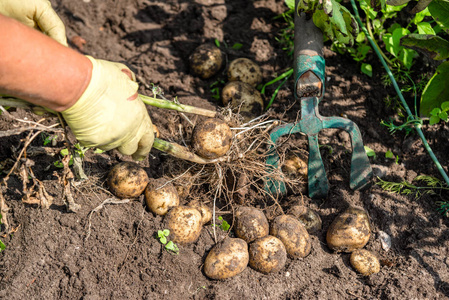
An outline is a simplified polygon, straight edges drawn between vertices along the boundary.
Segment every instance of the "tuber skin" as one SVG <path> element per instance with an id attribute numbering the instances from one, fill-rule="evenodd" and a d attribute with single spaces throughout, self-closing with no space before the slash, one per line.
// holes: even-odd
<path id="1" fill-rule="evenodd" d="M 113 194 L 119 198 L 135 198 L 141 195 L 145 189 L 149 181 L 149 178 L 145 170 L 135 163 L 131 162 L 123 162 L 114 166 L 110 171 L 108 175 L 107 182 L 110 190 Z"/>
<path id="2" fill-rule="evenodd" d="M 194 127 L 191 144 L 195 153 L 204 158 L 209 159 L 213 159 L 221 157 L 225 155 L 231 146 L 233 135 L 230 128 L 223 120 L 210 118 L 199 123 Z"/>

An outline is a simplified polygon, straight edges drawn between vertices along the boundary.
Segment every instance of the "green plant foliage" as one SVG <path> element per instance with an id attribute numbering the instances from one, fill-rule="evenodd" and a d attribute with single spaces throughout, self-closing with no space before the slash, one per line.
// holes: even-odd
<path id="1" fill-rule="evenodd" d="M 362 73 L 363 73 L 369 76 L 370 77 L 372 77 L 373 73 L 371 64 L 363 63 L 361 67 L 361 69 Z"/>
<path id="2" fill-rule="evenodd" d="M 222 229 L 224 231 L 228 231 L 230 228 L 230 224 L 220 216 L 219 215 L 218 219 L 223 222 L 218 226 L 218 227 Z"/>
<path id="3" fill-rule="evenodd" d="M 400 40 L 400 45 L 416 50 L 426 53 L 429 57 L 435 60 L 441 60 L 449 58 L 449 42 L 442 38 L 433 34 L 410 34 L 403 36 Z"/>
<path id="4" fill-rule="evenodd" d="M 373 157 L 371 158 L 376 159 L 377 155 L 376 155 L 375 151 L 367 146 L 364 146 L 365 151 L 368 157 Z"/>
<path id="5" fill-rule="evenodd" d="M 449 111 L 449 101 L 448 101 L 441 103 L 441 108 L 434 108 L 430 113 L 431 117 L 430 115 L 429 125 L 433 125 L 438 123 L 442 120 L 446 122 L 448 121 L 448 115 L 447 111 Z"/>
<path id="6" fill-rule="evenodd" d="M 422 94 L 420 105 L 420 113 L 419 111 L 421 117 L 430 117 L 430 112 L 435 108 L 441 107 L 442 103 L 449 100 L 449 89 L 447 88 L 449 81 L 449 61 L 446 61 L 439 65 L 435 73 L 428 83 Z"/>
<path id="7" fill-rule="evenodd" d="M 428 9 L 430 13 L 438 25 L 440 25 L 442 29 L 445 33 L 449 33 L 449 1 L 445 0 L 434 0 L 429 4 Z"/>

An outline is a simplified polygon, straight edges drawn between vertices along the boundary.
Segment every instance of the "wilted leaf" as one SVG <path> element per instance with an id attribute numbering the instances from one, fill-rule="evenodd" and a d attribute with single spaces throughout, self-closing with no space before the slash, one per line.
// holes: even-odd
<path id="1" fill-rule="evenodd" d="M 428 83 L 424 90 L 422 94 L 420 106 L 420 116 L 424 117 L 428 117 L 432 109 L 441 107 L 443 103 L 449 101 L 449 90 L 447 87 L 449 84 L 449 61 L 445 61 L 439 65 L 435 73 Z"/>
<path id="2" fill-rule="evenodd" d="M 426 34 L 410 34 L 405 36 L 400 39 L 400 45 L 416 50 L 423 52 L 431 58 L 435 60 L 441 60 L 449 58 L 449 42 L 439 36 Z"/>

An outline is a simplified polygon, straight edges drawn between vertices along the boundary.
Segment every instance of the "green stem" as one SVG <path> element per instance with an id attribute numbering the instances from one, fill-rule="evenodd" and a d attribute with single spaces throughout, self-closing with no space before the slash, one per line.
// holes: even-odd
<path id="1" fill-rule="evenodd" d="M 293 68 L 291 68 L 279 76 L 267 83 L 263 85 L 262 89 L 261 90 L 261 94 L 264 94 L 265 92 L 265 88 L 270 85 L 276 83 L 276 82 L 281 80 L 285 78 L 286 77 L 288 77 L 293 74 Z"/>
<path id="2" fill-rule="evenodd" d="M 146 104 L 152 106 L 165 109 L 175 110 L 181 112 L 190 113 L 209 117 L 214 118 L 217 114 L 215 111 L 199 108 L 192 106 L 176 103 L 172 101 L 160 99 L 155 98 L 143 95 L 139 95 L 141 100 Z"/>
<path id="3" fill-rule="evenodd" d="M 410 119 L 416 120 L 415 116 L 411 112 L 392 73 L 383 57 L 376 46 L 376 44 L 367 31 L 360 18 L 357 7 L 354 0 L 350 0 L 352 5 L 356 19 L 360 26 L 367 36 L 370 43 L 380 60 L 392 82 L 395 90 L 399 97 Z M 449 178 L 441 165 L 429 145 L 422 131 L 420 126 L 414 126 L 423 143 L 425 148 L 445 181 L 448 186 L 449 184 Z"/>
<path id="4" fill-rule="evenodd" d="M 388 59 L 388 58 L 381 49 L 375 40 L 374 35 L 372 32 L 371 27 L 371 25 L 368 18 L 366 22 L 367 26 L 366 25 L 368 32 L 368 33 L 371 38 L 371 39 L 375 45 L 375 46 L 384 59 L 386 60 L 389 65 L 393 65 L 392 61 Z M 365 33 L 366 35 L 366 32 Z"/>
<path id="5" fill-rule="evenodd" d="M 191 152 L 187 148 L 175 143 L 171 143 L 161 139 L 155 137 L 153 147 L 154 148 L 178 158 L 200 164 L 207 164 L 220 162 L 225 160 L 223 159 L 217 158 L 219 159 L 205 159 Z"/>

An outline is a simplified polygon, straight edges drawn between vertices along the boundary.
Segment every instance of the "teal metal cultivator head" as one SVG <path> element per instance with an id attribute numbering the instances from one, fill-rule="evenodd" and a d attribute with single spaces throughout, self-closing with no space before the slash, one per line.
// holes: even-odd
<path id="1" fill-rule="evenodd" d="M 351 138 L 352 148 L 350 187 L 355 190 L 360 189 L 367 185 L 372 177 L 372 170 L 364 148 L 360 131 L 355 123 L 345 118 L 337 117 L 324 117 L 319 114 L 318 105 L 324 94 L 325 70 L 325 62 L 322 55 L 323 39 L 321 30 L 316 27 L 311 20 L 307 20 L 304 15 L 299 16 L 295 12 L 295 48 L 294 52 L 295 58 L 294 72 L 295 78 L 295 98 L 300 100 L 301 106 L 301 118 L 299 122 L 286 124 L 275 128 L 270 134 L 271 146 L 266 162 L 270 167 L 275 169 L 279 168 L 279 156 L 276 150 L 276 142 L 281 136 L 302 133 L 307 135 L 309 146 L 308 173 L 308 188 L 309 196 L 313 198 L 322 198 L 327 196 L 329 185 L 324 166 L 319 150 L 318 135 L 322 129 L 331 128 L 341 129 L 349 133 Z M 268 177 L 265 182 L 265 189 L 274 195 L 286 194 L 286 186 L 284 181 Z"/>

